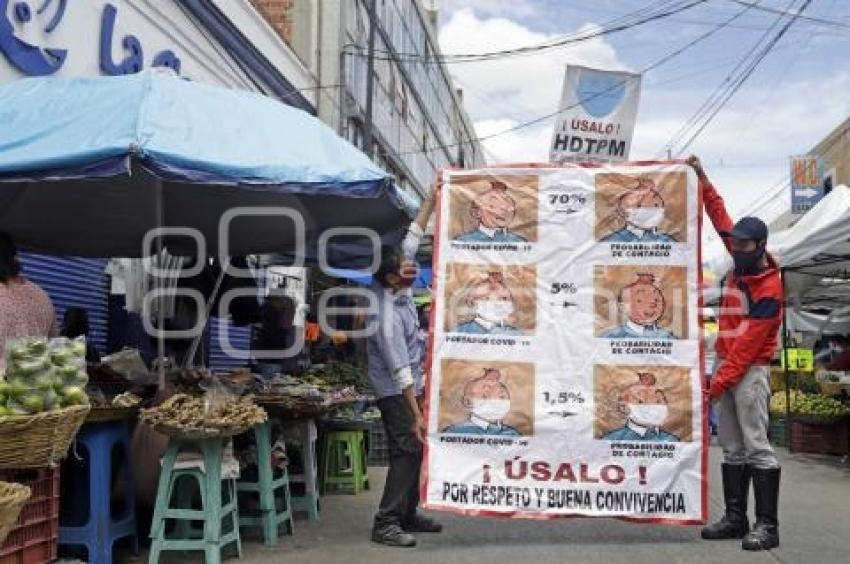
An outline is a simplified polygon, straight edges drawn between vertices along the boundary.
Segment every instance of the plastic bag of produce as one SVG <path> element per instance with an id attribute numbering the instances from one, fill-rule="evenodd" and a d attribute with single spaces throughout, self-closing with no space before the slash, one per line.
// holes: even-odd
<path id="1" fill-rule="evenodd" d="M 60 393 L 62 404 L 66 406 L 77 405 L 87 405 L 89 402 L 88 397 L 83 387 L 77 386 L 69 386 L 63 388 Z"/>
<path id="2" fill-rule="evenodd" d="M 10 398 L 16 398 L 29 392 L 34 388 L 27 381 L 19 378 L 13 378 L 13 379 L 5 381 L 3 388 L 5 395 Z"/>
<path id="3" fill-rule="evenodd" d="M 80 337 L 73 339 L 62 337 L 51 339 L 48 344 L 48 352 L 52 365 L 58 368 L 67 367 L 73 367 L 84 371 L 86 367 L 85 355 L 86 351 L 86 344 L 85 337 Z"/>
<path id="4" fill-rule="evenodd" d="M 208 415 L 227 403 L 237 400 L 240 396 L 236 393 L 218 377 L 207 375 L 208 377 L 197 385 L 204 390 L 204 414 Z"/>
<path id="5" fill-rule="evenodd" d="M 28 339 L 9 339 L 6 343 L 6 363 L 8 367 L 13 362 L 25 362 L 44 357 L 47 350 L 47 339 L 30 338 Z"/>
<path id="6" fill-rule="evenodd" d="M 17 400 L 13 399 L 9 399 L 7 402 L 6 407 L 9 415 L 30 415 L 30 412 L 21 404 Z"/>
<path id="7" fill-rule="evenodd" d="M 139 351 L 135 349 L 125 348 L 102 359 L 102 363 L 123 376 L 132 382 L 139 384 L 152 384 L 157 382 L 157 377 L 149 371 Z"/>

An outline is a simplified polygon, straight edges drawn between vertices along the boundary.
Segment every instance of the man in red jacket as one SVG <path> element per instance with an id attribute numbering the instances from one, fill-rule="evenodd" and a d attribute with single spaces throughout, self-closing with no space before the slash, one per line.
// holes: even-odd
<path id="1" fill-rule="evenodd" d="M 742 547 L 747 550 L 766 550 L 779 545 L 777 511 L 781 467 L 767 438 L 770 390 L 769 379 L 769 364 L 777 348 L 777 335 L 782 319 L 783 295 L 780 274 L 776 262 L 765 250 L 768 233 L 766 225 L 756 217 L 745 217 L 733 225 L 722 199 L 710 182 L 697 157 L 687 159 L 697 174 L 706 212 L 734 260 L 734 268 L 727 276 L 723 287 L 719 318 L 719 332 L 716 344 L 718 363 L 710 384 L 709 395 L 719 410 L 719 441 L 724 453 L 722 476 L 726 510 L 721 520 L 702 529 L 703 539 L 743 539 Z M 754 484 L 756 523 L 751 532 L 746 512 L 750 479 Z"/>

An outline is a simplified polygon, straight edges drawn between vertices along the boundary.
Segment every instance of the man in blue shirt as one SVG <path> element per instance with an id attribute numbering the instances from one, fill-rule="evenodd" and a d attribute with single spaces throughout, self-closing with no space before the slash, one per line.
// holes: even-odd
<path id="1" fill-rule="evenodd" d="M 372 531 L 372 541 L 398 547 L 416 546 L 415 532 L 441 532 L 441 524 L 416 512 L 419 501 L 419 476 L 422 459 L 422 446 L 428 432 L 417 400 L 424 387 L 421 360 L 423 355 L 417 314 L 410 289 L 416 274 L 415 253 L 434 205 L 434 194 L 424 203 L 401 248 L 382 248 L 381 262 L 371 289 L 376 313 L 369 318 L 368 356 L 369 376 L 387 434 L 390 462 L 384 490 Z"/>
<path id="2" fill-rule="evenodd" d="M 516 201 L 509 195 L 507 184 L 495 180 L 490 182 L 491 188 L 473 200 L 470 210 L 470 214 L 477 225 L 476 229 L 469 231 L 458 236 L 455 240 L 461 242 L 506 242 L 511 243 L 526 242 L 525 238 L 513 232 L 509 228 L 516 215 Z"/>
<path id="3" fill-rule="evenodd" d="M 619 406 L 626 413 L 627 419 L 625 425 L 606 434 L 603 438 L 610 441 L 621 440 L 667 442 L 678 442 L 679 438 L 675 435 L 666 431 L 662 427 L 669 416 L 669 407 L 665 393 L 656 387 L 656 378 L 654 374 L 647 372 L 638 373 L 639 383 L 628 387 L 618 397 Z"/>
<path id="4" fill-rule="evenodd" d="M 467 420 L 450 425 L 443 429 L 443 433 L 507 436 L 522 436 L 514 427 L 503 423 L 511 408 L 511 400 L 509 391 L 506 385 L 501 381 L 502 375 L 499 370 L 492 368 L 486 368 L 483 375 L 468 382 L 464 388 L 462 402 L 463 406 L 469 410 L 469 416 Z"/>

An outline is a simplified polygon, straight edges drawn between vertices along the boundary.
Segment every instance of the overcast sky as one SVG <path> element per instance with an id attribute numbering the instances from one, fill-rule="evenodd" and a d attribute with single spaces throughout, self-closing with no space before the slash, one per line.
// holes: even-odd
<path id="1" fill-rule="evenodd" d="M 750 210 L 760 195 L 788 178 L 788 156 L 804 153 L 844 120 L 850 111 L 850 2 L 839 0 L 815 0 L 805 15 L 840 22 L 848 27 L 835 27 L 799 20 L 689 150 L 702 157 L 707 170 L 726 199 L 734 216 Z M 565 48 L 513 59 L 450 65 L 450 71 L 465 94 L 465 101 L 479 135 L 488 135 L 554 111 L 558 106 L 564 70 L 567 63 L 607 68 L 638 71 L 704 33 L 742 8 L 730 0 L 709 0 L 704 4 L 672 17 Z M 673 60 L 645 75 L 631 158 L 651 158 L 663 152 L 669 139 L 721 83 L 778 16 L 751 9 L 732 24 Z M 495 51 L 533 44 L 595 26 L 652 3 L 648 0 L 441 0 L 439 40 L 444 53 L 471 53 Z M 492 139 L 484 143 L 491 162 L 546 161 L 554 119 Z M 781 209 L 791 203 L 788 189 L 772 199 Z M 762 0 L 761 5 L 786 9 L 791 0 Z"/>

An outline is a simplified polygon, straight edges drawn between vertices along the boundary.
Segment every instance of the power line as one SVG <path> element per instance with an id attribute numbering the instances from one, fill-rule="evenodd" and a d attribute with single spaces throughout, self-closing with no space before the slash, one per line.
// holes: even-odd
<path id="1" fill-rule="evenodd" d="M 679 150 L 677 154 L 680 155 L 687 150 L 690 146 L 713 120 L 716 116 L 748 79 L 797 19 L 809 6 L 813 0 L 805 0 L 795 16 L 791 18 L 759 54 L 730 89 L 720 102 L 697 130 Z"/>
<path id="2" fill-rule="evenodd" d="M 752 55 L 756 52 L 760 45 L 768 39 L 772 30 L 778 26 L 784 17 L 780 15 L 773 23 L 759 38 L 737 63 L 720 84 L 718 84 L 712 92 L 698 108 L 692 116 L 688 118 L 685 122 L 659 151 L 658 156 L 673 149 L 688 133 L 693 128 L 705 117 L 729 89 L 736 78 L 738 71 L 742 69 Z M 791 0 L 790 6 L 797 0 Z M 749 10 L 752 6 L 744 9 Z"/>
<path id="3" fill-rule="evenodd" d="M 646 7 L 621 18 L 613 23 L 609 22 L 605 26 L 598 30 L 569 35 L 535 45 L 519 47 L 512 49 L 481 53 L 452 54 L 433 56 L 424 56 L 418 53 L 399 53 L 395 54 L 386 50 L 375 50 L 375 53 L 382 53 L 383 57 L 376 55 L 375 59 L 399 62 L 408 62 L 413 61 L 425 64 L 455 64 L 487 61 L 539 53 L 563 47 L 619 32 L 666 18 L 693 8 L 709 0 L 680 0 L 672 6 L 663 11 L 651 13 L 647 15 L 639 16 L 642 12 L 647 11 Z M 359 51 L 352 54 L 365 56 L 362 46 L 352 45 Z"/>
<path id="4" fill-rule="evenodd" d="M 469 140 L 469 143 L 481 142 L 490 139 L 540 123 L 589 101 L 622 87 L 635 79 L 631 77 L 613 84 L 608 88 L 568 106 L 561 107 L 552 112 L 516 125 L 504 130 L 488 135 Z M 723 29 L 730 23 L 751 9 L 746 7 L 708 31 L 690 41 L 686 44 L 670 53 L 641 70 L 640 74 L 646 73 L 662 65 L 685 52 L 697 44 Z M 402 155 L 426 153 L 436 149 L 432 148 L 419 151 L 412 151 L 400 153 Z M 456 146 L 461 144 L 454 144 L 450 146 Z"/>
<path id="5" fill-rule="evenodd" d="M 842 29 L 850 30 L 850 24 L 842 23 L 838 21 L 810 16 L 801 15 L 797 15 L 787 10 L 765 6 L 757 6 L 758 2 L 750 2 L 743 0 L 726 0 L 729 2 L 744 6 L 748 6 L 761 11 L 786 16 L 793 16 L 801 20 Z"/>
<path id="6" fill-rule="evenodd" d="M 749 125 L 759 116 L 765 111 L 769 103 L 779 90 L 778 87 L 783 81 L 789 77 L 790 72 L 795 66 L 803 52 L 808 46 L 814 36 L 814 33 L 807 33 L 802 45 L 789 59 L 782 72 L 778 74 L 776 79 L 770 87 L 766 91 L 756 111 L 750 114 L 747 124 L 744 128 L 745 139 L 750 137 L 751 131 Z M 831 13 L 835 6 L 836 0 L 830 0 L 830 4 L 824 14 L 826 17 Z M 732 148 L 728 146 L 721 158 L 721 161 Z M 816 29 L 823 29 L 819 24 Z M 777 50 L 778 49 L 774 49 L 774 54 Z"/>

